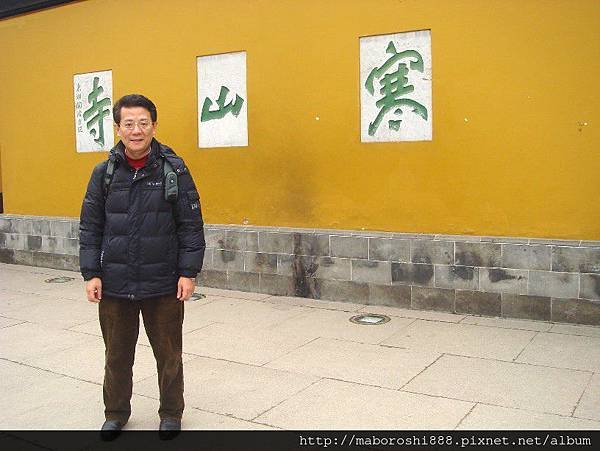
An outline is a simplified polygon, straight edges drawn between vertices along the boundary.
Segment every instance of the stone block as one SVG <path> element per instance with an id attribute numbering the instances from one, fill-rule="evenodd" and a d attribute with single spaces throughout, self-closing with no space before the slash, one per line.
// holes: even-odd
<path id="1" fill-rule="evenodd" d="M 42 243 L 42 236 L 28 235 L 27 238 L 27 242 L 26 249 L 32 251 L 37 251 L 41 249 Z"/>
<path id="2" fill-rule="evenodd" d="M 368 238 L 368 256 L 369 260 L 406 262 L 410 262 L 410 240 L 391 239 L 383 238 Z"/>
<path id="3" fill-rule="evenodd" d="M 600 275 L 596 274 L 580 274 L 580 298 L 592 300 L 600 300 Z"/>
<path id="4" fill-rule="evenodd" d="M 455 263 L 458 265 L 484 267 L 496 267 L 501 265 L 501 259 L 502 249 L 500 244 L 488 243 L 455 242 Z"/>
<path id="5" fill-rule="evenodd" d="M 456 313 L 462 313 L 475 315 L 492 316 L 501 316 L 501 294 L 467 290 L 456 290 L 456 297 L 455 308 Z"/>
<path id="6" fill-rule="evenodd" d="M 391 270 L 392 284 L 404 285 L 427 286 L 433 286 L 434 280 L 434 269 L 433 265 L 425 264 L 399 263 L 393 261 L 391 264 Z"/>
<path id="7" fill-rule="evenodd" d="M 368 238 L 349 236 L 336 236 L 334 235 L 330 237 L 330 249 L 332 257 L 361 258 L 366 259 L 368 258 Z"/>
<path id="8" fill-rule="evenodd" d="M 411 305 L 413 309 L 432 310 L 438 311 L 453 312 L 455 311 L 455 291 L 453 290 L 438 288 L 416 287 L 412 287 L 412 292 Z"/>
<path id="9" fill-rule="evenodd" d="M 214 269 L 220 270 L 237 271 L 244 271 L 244 253 L 235 251 L 219 249 L 214 251 L 213 260 L 213 265 Z"/>
<path id="10" fill-rule="evenodd" d="M 434 286 L 441 288 L 476 290 L 479 288 L 479 269 L 477 268 L 466 266 L 456 266 L 434 265 Z"/>
<path id="11" fill-rule="evenodd" d="M 14 253 L 13 258 L 13 262 L 14 264 L 23 265 L 33 266 L 33 252 L 24 250 L 15 250 Z M 79 270 L 79 268 L 76 269 Z"/>
<path id="12" fill-rule="evenodd" d="M 577 298 L 579 287 L 579 274 L 543 271 L 530 271 L 529 276 L 529 280 L 528 295 L 541 296 L 560 298 Z"/>
<path id="13" fill-rule="evenodd" d="M 226 289 L 227 287 L 227 273 L 223 271 L 209 270 L 205 270 L 203 269 L 199 275 L 197 279 L 197 283 L 199 286 L 203 286 L 215 288 Z"/>
<path id="14" fill-rule="evenodd" d="M 0 232 L 4 233 L 8 233 L 12 231 L 12 219 L 10 218 L 4 217 L 0 217 Z"/>
<path id="15" fill-rule="evenodd" d="M 63 241 L 63 247 L 65 251 L 65 254 L 70 255 L 78 255 L 79 253 L 79 240 L 75 238 L 71 239 L 72 238 L 64 238 Z"/>
<path id="16" fill-rule="evenodd" d="M 369 298 L 369 285 L 365 283 L 361 283 L 350 281 L 339 281 L 323 279 L 315 279 L 319 281 L 320 293 L 320 299 L 367 304 L 366 303 Z"/>
<path id="17" fill-rule="evenodd" d="M 244 252 L 244 271 L 254 273 L 262 273 L 277 274 L 277 254 L 272 254 L 262 253 Z"/>
<path id="18" fill-rule="evenodd" d="M 79 228 L 80 224 L 79 220 L 72 220 L 71 223 L 71 235 L 73 239 L 79 239 Z M 34 222 L 34 226 L 35 228 L 35 223 L 38 221 Z"/>
<path id="19" fill-rule="evenodd" d="M 238 251 L 244 251 L 246 248 L 246 232 L 238 231 L 227 230 L 218 242 L 218 248 L 221 249 L 231 250 Z"/>
<path id="20" fill-rule="evenodd" d="M 11 232 L 18 234 L 27 235 L 32 235 L 32 220 L 23 218 L 12 218 L 11 223 Z"/>
<path id="21" fill-rule="evenodd" d="M 261 293 L 282 296 L 295 296 L 296 289 L 294 278 L 275 274 L 265 274 L 260 274 L 259 287 L 259 292 Z"/>
<path id="22" fill-rule="evenodd" d="M 527 270 L 506 269 L 494 268 L 480 268 L 480 290 L 488 292 L 499 292 L 517 294 L 527 294 L 528 274 Z"/>
<path id="23" fill-rule="evenodd" d="M 54 258 L 53 263 L 57 269 L 63 269 L 71 271 L 79 271 L 79 257 L 76 255 L 55 255 Z"/>
<path id="24" fill-rule="evenodd" d="M 329 241 L 329 235 L 321 234 L 297 233 L 293 233 L 293 242 L 294 244 L 293 253 L 297 255 L 316 256 L 328 256 L 330 252 Z"/>
<path id="25" fill-rule="evenodd" d="M 5 247 L 9 249 L 18 250 L 27 250 L 27 239 L 28 235 L 24 235 L 16 233 L 6 233 L 5 236 Z"/>
<path id="26" fill-rule="evenodd" d="M 547 270 L 551 270 L 552 252 L 551 246 L 537 245 L 511 244 L 504 244 L 502 247 L 502 262 L 501 266 L 507 268 L 522 269 Z"/>
<path id="27" fill-rule="evenodd" d="M 293 234 L 289 233 L 267 232 L 259 232 L 258 237 L 258 249 L 260 252 L 271 253 L 275 253 L 292 254 L 294 249 Z"/>
<path id="28" fill-rule="evenodd" d="M 369 284 L 369 294 L 368 305 L 380 305 L 404 308 L 410 308 L 411 304 L 411 286 L 400 285 L 394 286 Z"/>
<path id="29" fill-rule="evenodd" d="M 551 320 L 555 322 L 560 322 L 582 324 L 597 326 L 600 326 L 600 302 L 583 299 L 568 299 L 552 298 L 552 316 Z"/>
<path id="30" fill-rule="evenodd" d="M 202 269 L 213 269 L 213 259 L 214 249 L 212 248 L 206 248 L 204 254 Z"/>
<path id="31" fill-rule="evenodd" d="M 258 252 L 258 232 L 254 231 L 246 231 L 246 250 L 252 252 Z"/>
<path id="32" fill-rule="evenodd" d="M 250 292 L 258 292 L 260 287 L 259 278 L 259 274 L 251 273 L 227 271 L 227 289 L 234 290 Z"/>
<path id="33" fill-rule="evenodd" d="M 0 248 L 0 263 L 14 264 L 15 263 L 14 258 L 15 251 L 12 249 L 4 248 Z"/>
<path id="34" fill-rule="evenodd" d="M 56 264 L 55 260 L 55 256 L 53 253 L 39 252 L 32 252 L 32 266 L 51 268 L 59 269 Z"/>
<path id="35" fill-rule="evenodd" d="M 50 223 L 51 236 L 55 237 L 70 238 L 75 238 L 71 226 L 71 222 L 66 220 L 53 219 Z"/>
<path id="36" fill-rule="evenodd" d="M 308 298 L 321 299 L 321 283 L 322 279 L 320 279 L 309 277 L 292 277 L 293 281 L 293 296 Z"/>
<path id="37" fill-rule="evenodd" d="M 50 227 L 50 220 L 46 219 L 40 219 L 42 218 L 32 221 L 32 234 L 35 235 L 44 236 L 42 235 L 48 236 L 51 234 Z M 79 224 L 77 221 L 77 227 Z"/>
<path id="38" fill-rule="evenodd" d="M 208 248 L 222 249 L 222 244 L 220 243 L 225 243 L 226 230 L 205 228 L 204 232 L 206 245 Z"/>
<path id="39" fill-rule="evenodd" d="M 278 255 L 278 267 L 277 274 L 291 276 L 298 278 L 310 277 L 317 278 L 341 280 L 351 280 L 351 259 L 324 257 L 303 256 L 295 255 Z"/>
<path id="40" fill-rule="evenodd" d="M 551 321 L 551 298 L 543 296 L 537 296 L 519 295 L 502 293 L 502 316 L 508 318 L 513 318 L 548 321 Z"/>
<path id="41" fill-rule="evenodd" d="M 352 280 L 359 282 L 367 282 L 382 285 L 387 285 L 391 284 L 391 263 L 389 262 L 364 260 L 352 260 Z"/>
<path id="42" fill-rule="evenodd" d="M 413 263 L 438 264 L 454 264 L 454 242 L 450 241 L 436 240 L 411 240 L 410 261 Z"/>
<path id="43" fill-rule="evenodd" d="M 554 246 L 552 254 L 552 271 L 563 272 L 600 273 L 600 248 L 584 247 L 566 247 Z"/>
<path id="44" fill-rule="evenodd" d="M 65 254 L 66 252 L 64 238 L 55 236 L 42 236 L 42 241 L 41 250 L 46 253 L 55 254 Z"/>
<path id="45" fill-rule="evenodd" d="M 4 232 L 0 232 L 0 248 L 6 248 L 6 235 L 8 235 Z"/>

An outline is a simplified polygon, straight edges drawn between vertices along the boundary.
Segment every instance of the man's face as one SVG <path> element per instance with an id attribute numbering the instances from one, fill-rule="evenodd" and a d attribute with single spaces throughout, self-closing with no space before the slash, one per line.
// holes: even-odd
<path id="1" fill-rule="evenodd" d="M 124 145 L 128 153 L 132 158 L 141 157 L 145 154 L 150 145 L 152 139 L 156 131 L 156 123 L 152 122 L 150 112 L 146 109 L 142 107 L 122 107 L 120 124 L 116 125 L 117 129 L 117 133 Z"/>

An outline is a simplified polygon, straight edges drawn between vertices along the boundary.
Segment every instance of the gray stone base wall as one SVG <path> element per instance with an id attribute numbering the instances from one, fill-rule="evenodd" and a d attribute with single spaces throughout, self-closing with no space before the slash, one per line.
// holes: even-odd
<path id="1" fill-rule="evenodd" d="M 491 316 L 583 324 L 600 325 L 600 241 L 556 240 L 528 238 L 461 236 L 344 231 L 340 230 L 300 229 L 225 225 L 205 225 L 207 247 L 203 269 L 198 281 L 203 286 L 288 296 L 297 296 L 367 304 Z M 0 262 L 78 270 L 78 220 L 73 218 L 56 218 L 9 215 L 0 215 Z"/>

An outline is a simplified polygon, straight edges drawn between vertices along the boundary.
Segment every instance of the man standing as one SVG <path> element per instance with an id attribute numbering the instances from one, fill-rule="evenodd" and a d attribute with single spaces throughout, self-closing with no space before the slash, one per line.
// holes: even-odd
<path id="1" fill-rule="evenodd" d="M 103 390 L 106 420 L 100 433 L 104 439 L 115 439 L 131 415 L 132 369 L 138 334 L 140 311 L 157 363 L 160 400 L 159 414 L 160 420 L 159 433 L 162 438 L 172 438 L 180 429 L 184 404 L 183 393 L 182 328 L 184 309 L 183 302 L 189 298 L 195 288 L 195 278 L 202 266 L 205 245 L 199 196 L 190 172 L 182 160 L 170 148 L 156 141 L 157 111 L 152 101 L 142 95 L 133 94 L 122 97 L 113 107 L 113 117 L 120 142 L 110 151 L 109 158 L 94 168 L 82 206 L 80 222 L 80 268 L 85 281 L 88 302 L 99 303 L 99 319 L 105 346 L 105 372 Z"/>

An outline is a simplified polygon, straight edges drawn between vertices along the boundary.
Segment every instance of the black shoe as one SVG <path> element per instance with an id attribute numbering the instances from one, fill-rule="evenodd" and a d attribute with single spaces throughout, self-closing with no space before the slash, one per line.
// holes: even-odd
<path id="1" fill-rule="evenodd" d="M 159 431 L 159 438 L 162 440 L 169 440 L 174 438 L 180 433 L 181 429 L 181 420 L 172 418 L 164 418 L 160 420 Z"/>
<path id="2" fill-rule="evenodd" d="M 106 420 L 101 428 L 100 434 L 102 441 L 110 441 L 115 440 L 119 436 L 124 425 L 121 421 L 115 420 Z"/>

